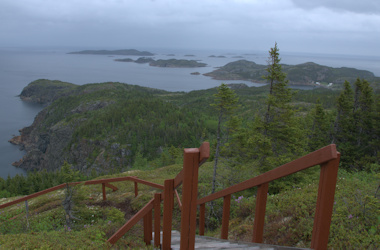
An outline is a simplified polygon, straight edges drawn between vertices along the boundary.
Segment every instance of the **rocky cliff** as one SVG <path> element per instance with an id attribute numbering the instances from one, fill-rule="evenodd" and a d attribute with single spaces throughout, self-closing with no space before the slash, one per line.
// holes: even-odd
<path id="1" fill-rule="evenodd" d="M 35 118 L 33 124 L 20 130 L 20 136 L 17 136 L 10 140 L 11 143 L 19 145 L 21 149 L 26 151 L 26 155 L 21 159 L 13 163 L 13 165 L 27 170 L 40 170 L 42 169 L 53 170 L 60 168 L 65 161 L 72 163 L 76 168 L 85 172 L 94 169 L 99 172 L 104 171 L 112 165 L 127 166 L 131 161 L 127 159 L 130 154 L 130 152 L 119 144 L 111 144 L 106 140 L 83 139 L 73 137 L 76 130 L 86 118 L 81 117 L 81 115 L 103 109 L 110 105 L 114 104 L 115 100 L 98 100 L 98 97 L 92 98 L 84 97 L 87 95 L 94 95 L 95 92 L 102 91 L 107 88 L 112 89 L 111 85 L 107 86 L 99 85 L 83 87 L 72 84 L 64 83 L 57 81 L 39 80 L 29 84 L 21 93 L 20 98 L 27 101 L 45 104 L 47 105 Z M 108 157 L 104 156 L 105 152 L 113 157 Z M 82 98 L 89 101 L 78 102 Z M 92 159 L 94 155 L 96 153 L 95 159 Z M 74 119 L 76 115 L 79 119 Z"/>
<path id="2" fill-rule="evenodd" d="M 131 167 L 137 154 L 145 159 L 153 160 L 159 157 L 165 147 L 184 144 L 186 145 L 199 144 L 198 138 L 201 138 L 205 131 L 202 119 L 198 116 L 192 117 L 190 111 L 186 110 L 186 116 L 179 106 L 175 105 L 157 96 L 168 96 L 169 92 L 132 85 L 111 82 L 95 84 L 78 85 L 46 80 L 39 80 L 30 84 L 22 91 L 21 99 L 41 103 L 48 105 L 36 116 L 32 125 L 20 130 L 20 136 L 16 136 L 10 142 L 19 145 L 27 154 L 13 165 L 28 170 L 38 170 L 43 169 L 54 170 L 60 168 L 65 161 L 85 173 L 94 170 L 98 172 L 116 172 L 125 170 Z"/>

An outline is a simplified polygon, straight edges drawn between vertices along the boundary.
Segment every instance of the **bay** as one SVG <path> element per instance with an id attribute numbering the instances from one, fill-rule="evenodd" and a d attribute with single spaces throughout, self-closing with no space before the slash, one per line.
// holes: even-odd
<path id="1" fill-rule="evenodd" d="M 167 59 L 174 58 L 178 59 L 197 60 L 209 64 L 205 68 L 167 68 L 151 67 L 147 64 L 142 64 L 119 62 L 114 61 L 114 59 L 130 58 L 136 60 L 139 56 L 118 56 L 66 54 L 70 52 L 89 48 L 0 48 L 0 117 L 1 121 L 0 132 L 0 177 L 4 178 L 25 173 L 23 170 L 13 167 L 11 163 L 20 159 L 25 154 L 7 141 L 14 136 L 19 134 L 18 130 L 32 124 L 34 118 L 43 107 L 39 105 L 22 102 L 18 97 L 24 87 L 34 80 L 41 79 L 59 80 L 81 85 L 89 83 L 96 83 L 113 81 L 173 91 L 188 91 L 211 88 L 218 86 L 222 83 L 244 83 L 250 86 L 259 86 L 263 84 L 257 84 L 246 81 L 227 81 L 215 80 L 202 75 L 224 65 L 230 62 L 242 59 L 253 61 L 260 64 L 266 64 L 268 52 L 262 51 L 239 51 L 235 50 L 225 51 L 187 50 L 180 50 L 149 48 L 140 49 L 155 53 L 154 59 Z M 323 65 L 335 67 L 352 67 L 371 71 L 380 76 L 380 58 L 375 57 L 340 55 L 328 55 L 289 53 L 281 53 L 282 63 L 291 64 L 297 64 L 311 61 Z M 192 75 L 191 72 L 199 72 L 201 75 Z M 102 49 L 114 49 L 112 48 L 98 48 Z"/>

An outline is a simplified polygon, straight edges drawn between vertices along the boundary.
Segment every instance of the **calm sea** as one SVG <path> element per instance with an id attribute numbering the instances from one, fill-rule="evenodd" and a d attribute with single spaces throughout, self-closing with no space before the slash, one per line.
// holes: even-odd
<path id="1" fill-rule="evenodd" d="M 261 64 L 266 64 L 267 52 L 247 51 L 207 51 L 159 49 L 143 49 L 155 53 L 154 59 L 165 59 L 174 58 L 178 59 L 199 60 L 208 64 L 208 67 L 192 69 L 164 68 L 152 67 L 146 64 L 127 63 L 113 61 L 118 58 L 127 58 L 137 59 L 137 56 L 125 56 L 79 55 L 67 54 L 67 52 L 81 50 L 87 48 L 56 48 L 52 49 L 0 48 L 0 115 L 1 119 L 0 134 L 0 177 L 5 178 L 19 174 L 24 174 L 23 170 L 13 167 L 11 163 L 20 159 L 25 154 L 7 141 L 19 133 L 18 129 L 31 125 L 36 114 L 42 109 L 41 105 L 31 104 L 22 102 L 18 97 L 24 87 L 33 81 L 42 78 L 46 79 L 66 81 L 76 84 L 97 83 L 101 82 L 114 81 L 173 91 L 188 91 L 212 88 L 224 83 L 245 83 L 250 86 L 259 86 L 261 85 L 243 81 L 218 81 L 202 75 L 191 75 L 192 72 L 207 73 L 227 63 L 241 59 L 249 60 Z M 285 53 L 281 53 L 282 63 L 295 64 L 313 61 L 319 64 L 335 67 L 353 67 L 371 71 L 380 77 L 380 57 L 374 57 Z"/>

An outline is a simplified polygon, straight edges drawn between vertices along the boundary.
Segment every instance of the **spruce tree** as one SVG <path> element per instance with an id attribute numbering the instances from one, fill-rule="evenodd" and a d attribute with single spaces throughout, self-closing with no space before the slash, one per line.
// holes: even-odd
<path id="1" fill-rule="evenodd" d="M 331 143 L 331 142 L 330 120 L 329 116 L 324 109 L 319 99 L 318 99 L 314 109 L 312 110 L 310 114 L 311 116 L 312 122 L 309 134 L 309 149 L 310 151 L 314 151 Z"/>
<path id="2" fill-rule="evenodd" d="M 226 117 L 230 116 L 233 111 L 238 107 L 237 102 L 238 104 L 238 98 L 236 95 L 236 93 L 225 84 L 221 84 L 218 88 L 218 92 L 214 96 L 215 98 L 214 102 L 210 105 L 214 107 L 218 113 L 217 139 L 216 150 L 214 158 L 214 167 L 212 185 L 212 189 L 211 193 L 214 193 L 216 188 L 216 176 L 217 168 L 222 142 L 222 124 L 226 118 Z"/>
<path id="3" fill-rule="evenodd" d="M 338 98 L 337 103 L 337 116 L 335 126 L 334 140 L 337 145 L 338 149 L 342 153 L 341 160 L 344 168 L 355 170 L 362 170 L 369 164 L 378 161 L 376 157 L 378 149 L 379 149 L 377 140 L 378 136 L 376 130 L 376 115 L 374 103 L 373 91 L 369 84 L 366 80 L 357 79 L 355 83 L 354 82 L 355 91 L 352 90 L 350 83 L 346 81 L 344 84 L 344 89 Z"/>
<path id="4" fill-rule="evenodd" d="M 268 170 L 294 158 L 304 152 L 304 144 L 305 140 L 302 139 L 303 132 L 299 127 L 295 115 L 295 110 L 291 104 L 292 98 L 295 94 L 287 85 L 288 81 L 280 63 L 279 50 L 276 42 L 274 48 L 271 48 L 269 52 L 268 66 L 267 70 L 268 74 L 262 78 L 267 80 L 269 84 L 269 93 L 267 99 L 266 111 L 263 118 L 257 117 L 253 127 L 253 137 L 250 138 L 251 145 L 256 144 L 253 154 L 254 158 L 258 157 L 260 167 L 263 171 Z"/>
<path id="5" fill-rule="evenodd" d="M 371 144 L 372 139 L 374 131 L 373 122 L 374 124 L 374 102 L 372 93 L 372 89 L 367 81 L 363 80 L 357 79 L 355 83 L 355 93 L 353 115 L 355 130 L 355 140 L 354 144 L 357 149 L 357 154 L 364 156 L 364 155 L 371 156 L 373 155 Z"/>

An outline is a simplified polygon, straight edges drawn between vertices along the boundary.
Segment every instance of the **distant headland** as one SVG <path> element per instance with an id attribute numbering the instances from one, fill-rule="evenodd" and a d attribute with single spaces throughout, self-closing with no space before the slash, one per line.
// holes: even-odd
<path id="1" fill-rule="evenodd" d="M 82 54 L 101 55 L 123 55 L 142 56 L 154 56 L 154 54 L 150 52 L 146 51 L 139 51 L 135 49 L 123 49 L 121 50 L 86 50 L 74 52 L 70 52 L 67 54 Z"/>

